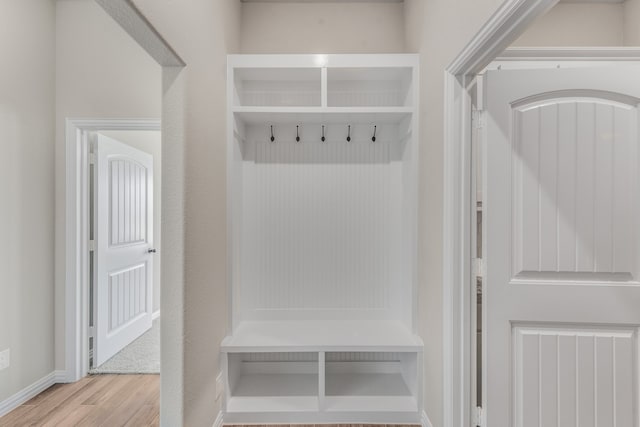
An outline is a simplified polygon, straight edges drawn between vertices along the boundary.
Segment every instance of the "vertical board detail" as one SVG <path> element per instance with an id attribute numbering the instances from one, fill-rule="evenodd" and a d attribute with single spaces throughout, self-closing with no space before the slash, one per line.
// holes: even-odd
<path id="1" fill-rule="evenodd" d="M 146 219 L 147 199 L 147 169 L 133 160 L 112 157 L 109 161 L 109 192 L 110 196 L 109 223 L 110 246 L 117 246 L 138 243 L 146 241 L 146 235 L 147 223 Z"/>
<path id="2" fill-rule="evenodd" d="M 242 301 L 246 310 L 388 310 L 391 303 L 391 285 L 397 286 L 392 265 L 393 241 L 401 232 L 400 215 L 393 211 L 401 208 L 393 202 L 401 188 L 402 166 L 400 162 L 390 162 L 387 144 L 347 144 L 343 142 L 324 144 L 258 144 L 255 163 L 245 162 L 243 169 L 243 278 Z M 354 163 L 334 163 L 337 159 L 352 159 Z M 325 161 L 313 164 L 305 162 L 307 158 Z"/>
<path id="3" fill-rule="evenodd" d="M 514 341 L 513 359 L 515 392 L 513 400 L 515 420 L 514 425 L 518 427 L 604 427 L 638 426 L 633 403 L 637 401 L 638 382 L 637 345 L 637 330 L 629 328 L 587 327 L 566 328 L 514 326 Z"/>
<path id="4" fill-rule="evenodd" d="M 108 331 L 111 332 L 130 322 L 141 314 L 147 313 L 146 294 L 146 264 L 140 264 L 109 274 L 109 306 L 108 310 L 109 314 L 109 324 Z"/>
<path id="5" fill-rule="evenodd" d="M 634 200 L 637 196 L 637 109 L 603 100 L 586 98 L 576 100 L 556 99 L 516 108 L 513 113 L 513 183 L 513 275 L 539 273 L 587 274 L 604 276 L 611 280 L 637 280 L 637 237 L 638 217 Z"/>

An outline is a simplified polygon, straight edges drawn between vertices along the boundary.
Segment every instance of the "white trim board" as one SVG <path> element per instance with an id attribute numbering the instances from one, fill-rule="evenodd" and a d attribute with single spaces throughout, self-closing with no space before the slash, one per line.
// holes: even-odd
<path id="1" fill-rule="evenodd" d="M 151 57 L 154 58 L 159 65 L 167 67 L 184 67 L 186 64 L 178 54 L 169 44 L 140 11 L 131 0 L 96 0 L 96 3 L 102 7 L 140 46 L 144 48 Z"/>
<path id="2" fill-rule="evenodd" d="M 433 427 L 433 426 L 428 416 L 425 411 L 423 411 L 421 417 L 421 426 L 424 427 Z"/>
<path id="3" fill-rule="evenodd" d="M 160 318 L 160 310 L 158 310 L 152 313 L 152 320 L 156 320 L 156 319 Z"/>
<path id="4" fill-rule="evenodd" d="M 57 383 L 60 376 L 60 371 L 53 371 L 1 402 L 0 403 L 0 418 L 7 414 L 53 385 Z"/>
<path id="5" fill-rule="evenodd" d="M 119 130 L 160 130 L 160 120 L 156 119 L 67 119 L 65 132 L 66 146 L 66 196 L 65 205 L 66 209 L 65 288 L 64 306 L 57 305 L 56 309 L 63 313 L 65 317 L 64 336 L 55 338 L 65 343 L 65 382 L 74 382 L 85 376 L 89 370 L 88 341 L 89 332 L 88 293 L 85 285 L 88 279 L 88 176 L 88 150 L 86 133 L 92 131 Z"/>
<path id="6" fill-rule="evenodd" d="M 217 416 L 212 426 L 213 427 L 222 427 L 224 422 L 223 419 L 223 412 L 221 411 L 219 411 Z"/>
<path id="7" fill-rule="evenodd" d="M 506 0 L 454 60 L 445 71 L 445 133 L 443 259 L 443 339 L 444 379 L 443 383 L 444 427 L 470 426 L 475 399 L 471 391 L 472 359 L 471 349 L 472 303 L 474 296 L 471 284 L 471 150 L 471 99 L 467 86 L 476 76 L 526 30 L 533 21 L 557 4 L 559 0 Z"/>
<path id="8" fill-rule="evenodd" d="M 581 61 L 605 61 L 609 60 L 622 61 L 626 60 L 633 61 L 640 59 L 640 48 L 636 47 L 555 47 L 551 48 L 535 47 L 518 47 L 514 48 L 508 48 L 495 58 L 495 61 L 536 61 L 559 60 L 568 61 L 572 60 Z"/>

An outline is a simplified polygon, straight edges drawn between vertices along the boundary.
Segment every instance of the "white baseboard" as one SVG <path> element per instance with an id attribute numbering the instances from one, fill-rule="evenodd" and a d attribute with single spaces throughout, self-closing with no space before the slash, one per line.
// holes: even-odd
<path id="1" fill-rule="evenodd" d="M 0 402 L 0 417 L 2 417 L 30 399 L 34 397 L 56 383 L 57 373 L 62 371 L 54 371 L 21 390 L 12 396 Z"/>
<path id="2" fill-rule="evenodd" d="M 68 383 L 73 381 L 69 381 L 68 377 L 67 372 L 66 370 L 56 370 L 55 372 L 54 370 L 54 375 L 55 383 Z"/>
<path id="3" fill-rule="evenodd" d="M 422 427 L 433 427 L 432 423 L 430 422 L 429 418 L 426 413 L 426 411 L 423 411 L 421 417 L 421 423 Z"/>
<path id="4" fill-rule="evenodd" d="M 223 412 L 221 411 L 219 411 L 215 421 L 214 422 L 212 427 L 222 427 L 223 425 Z"/>
<path id="5" fill-rule="evenodd" d="M 158 311 L 153 312 L 152 316 L 152 320 L 155 320 L 159 318 L 160 316 L 160 310 L 156 310 Z"/>

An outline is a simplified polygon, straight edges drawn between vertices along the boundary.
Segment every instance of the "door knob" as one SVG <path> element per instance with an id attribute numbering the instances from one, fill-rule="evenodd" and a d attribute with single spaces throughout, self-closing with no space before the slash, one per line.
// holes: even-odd
<path id="1" fill-rule="evenodd" d="M 146 252 L 151 253 L 156 253 L 156 249 L 152 248 L 151 248 Z"/>

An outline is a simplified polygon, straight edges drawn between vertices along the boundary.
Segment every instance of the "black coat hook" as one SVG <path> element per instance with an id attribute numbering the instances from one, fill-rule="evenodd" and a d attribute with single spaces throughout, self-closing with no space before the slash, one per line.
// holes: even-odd
<path id="1" fill-rule="evenodd" d="M 322 132 L 321 141 L 324 142 L 326 140 L 325 135 L 325 127 L 326 126 L 322 125 Z"/>
<path id="2" fill-rule="evenodd" d="M 375 142 L 376 140 L 376 136 L 377 126 L 374 126 L 374 130 L 373 135 L 371 140 L 373 141 L 371 142 Z"/>
<path id="3" fill-rule="evenodd" d="M 275 139 L 273 131 L 273 127 L 271 124 L 270 128 L 271 130 L 271 134 L 270 141 L 273 142 L 275 141 Z"/>
<path id="4" fill-rule="evenodd" d="M 350 142 L 351 140 L 350 132 L 351 128 L 350 124 L 349 126 L 348 124 L 348 135 L 346 140 L 348 141 L 346 142 Z"/>
<path id="5" fill-rule="evenodd" d="M 299 131 L 299 126 L 296 126 L 296 142 L 300 142 Z"/>

